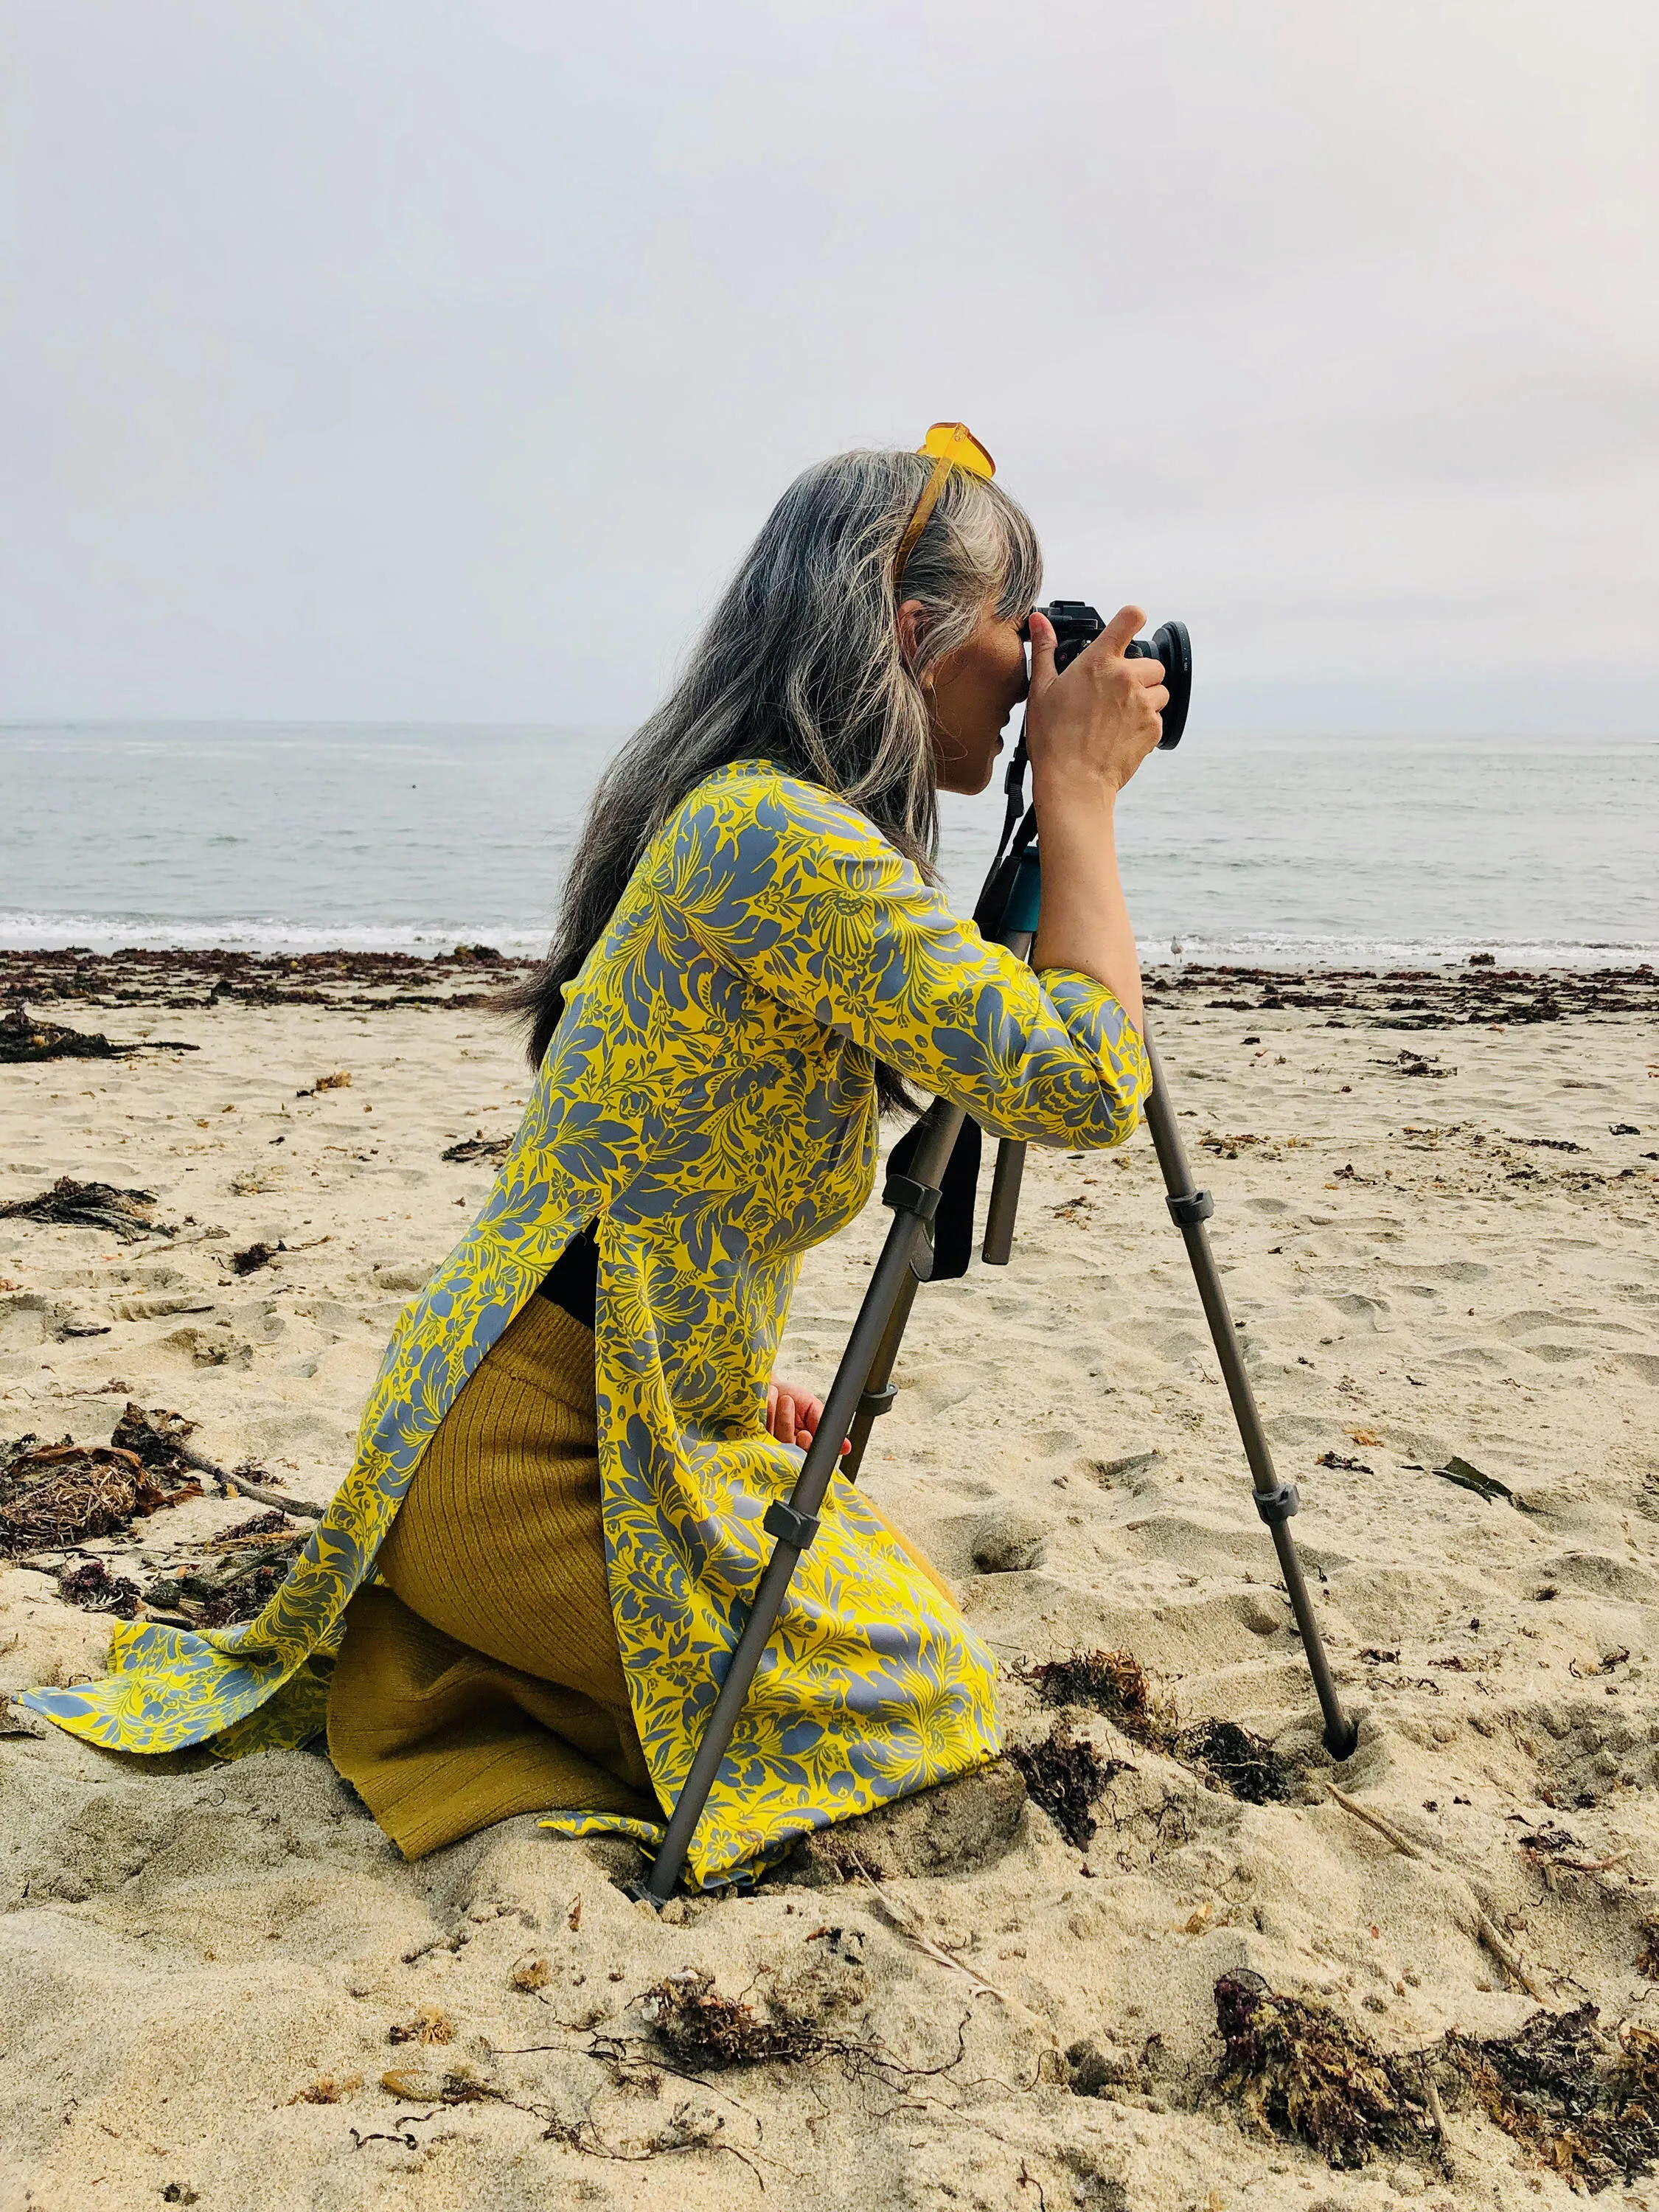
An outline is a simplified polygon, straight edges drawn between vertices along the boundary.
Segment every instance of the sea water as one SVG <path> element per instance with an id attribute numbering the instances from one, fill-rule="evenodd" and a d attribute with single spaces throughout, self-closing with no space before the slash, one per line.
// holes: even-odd
<path id="1" fill-rule="evenodd" d="M 282 951 L 335 947 L 432 951 L 482 940 L 510 952 L 542 949 L 588 798 L 617 735 L 529 727 L 227 726 L 15 726 L 0 729 L 0 944 L 15 946 L 217 945 Z M 1290 964 L 1439 964 L 1486 949 L 1528 964 L 1617 965 L 1659 956 L 1659 739 L 1224 738 L 1194 730 L 1176 752 L 1152 756 L 1120 804 L 1119 842 L 1129 902 L 1146 957 Z M 994 843 L 1002 806 L 1000 774 L 982 798 L 943 801 L 942 870 L 953 905 L 968 913 Z"/>

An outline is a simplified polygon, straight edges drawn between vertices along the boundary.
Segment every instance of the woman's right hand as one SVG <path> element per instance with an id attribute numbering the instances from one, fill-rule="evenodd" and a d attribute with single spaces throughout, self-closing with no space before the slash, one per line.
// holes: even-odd
<path id="1" fill-rule="evenodd" d="M 1112 799 L 1128 781 L 1162 736 L 1161 714 L 1169 700 L 1162 664 L 1155 659 L 1124 658 L 1124 649 L 1143 627 L 1146 616 L 1137 607 L 1125 606 L 1061 675 L 1054 672 L 1055 632 L 1045 616 L 1035 609 L 1030 618 L 1031 670 L 1024 729 L 1036 796 L 1097 793 Z"/>

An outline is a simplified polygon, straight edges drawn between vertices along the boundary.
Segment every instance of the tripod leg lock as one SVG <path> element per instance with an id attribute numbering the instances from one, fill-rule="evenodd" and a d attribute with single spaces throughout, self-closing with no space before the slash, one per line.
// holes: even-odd
<path id="1" fill-rule="evenodd" d="M 906 1175 L 889 1173 L 884 1187 L 882 1203 L 891 1209 L 909 1213 L 923 1224 L 931 1221 L 938 1209 L 942 1194 L 939 1187 L 922 1183 Z"/>
<path id="2" fill-rule="evenodd" d="M 763 1525 L 768 1533 L 788 1544 L 798 1552 L 804 1552 L 810 1547 L 820 1527 L 820 1517 L 801 1512 L 781 1499 L 771 1504 L 763 1517 Z"/>
<path id="3" fill-rule="evenodd" d="M 1199 1224 L 1212 1216 L 1215 1211 L 1213 1200 L 1209 1191 L 1194 1190 L 1182 1195 L 1170 1195 L 1166 1201 L 1172 1219 L 1176 1225 L 1182 1228 Z"/>
<path id="4" fill-rule="evenodd" d="M 882 1389 L 872 1391 L 866 1390 L 859 1399 L 856 1410 L 858 1413 L 872 1419 L 884 1415 L 891 1410 L 897 1395 L 896 1388 L 890 1384 Z"/>
<path id="5" fill-rule="evenodd" d="M 1285 1482 L 1271 1491 L 1253 1491 L 1254 1501 L 1261 1518 L 1269 1527 L 1281 1524 L 1299 1510 L 1299 1492 L 1295 1482 Z"/>

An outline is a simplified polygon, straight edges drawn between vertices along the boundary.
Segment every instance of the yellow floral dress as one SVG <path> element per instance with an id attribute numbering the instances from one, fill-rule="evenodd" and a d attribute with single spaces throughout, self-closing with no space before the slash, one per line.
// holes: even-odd
<path id="1" fill-rule="evenodd" d="M 799 1462 L 763 1430 L 764 1396 L 801 1255 L 854 1218 L 871 1193 L 877 1149 L 874 1060 L 963 1104 L 992 1133 L 1091 1148 L 1120 1143 L 1133 1128 L 1151 1076 L 1139 1038 L 1109 989 L 1075 972 L 1033 972 L 961 921 L 853 805 L 759 760 L 727 766 L 696 787 L 653 841 L 574 985 L 511 1152 L 480 1215 L 396 1329 L 364 1413 L 355 1465 L 282 1588 L 252 1623 L 197 1633 L 147 1622 L 116 1626 L 106 1679 L 26 1693 L 33 1711 L 106 1747 L 157 1753 L 204 1741 L 228 1757 L 305 1741 L 320 1731 L 344 1607 L 367 1577 L 427 1442 L 468 1378 L 580 1228 L 598 1219 L 596 1385 L 603 1522 L 612 1609 L 635 1723 L 660 1806 L 676 1799 L 770 1547 L 762 1516 L 792 1486 Z M 998 1749 L 994 1661 L 846 1480 L 837 1475 L 694 1840 L 687 1880 L 711 1887 L 767 1863 L 800 1835 L 975 1766 Z M 660 1823 L 576 1812 L 548 1821 L 562 1833 L 619 1829 L 654 1842 Z"/>

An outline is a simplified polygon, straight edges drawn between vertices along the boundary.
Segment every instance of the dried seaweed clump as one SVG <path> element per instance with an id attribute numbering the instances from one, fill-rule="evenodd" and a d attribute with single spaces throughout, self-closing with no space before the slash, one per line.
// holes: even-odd
<path id="1" fill-rule="evenodd" d="M 143 1594 L 146 1604 L 179 1615 L 195 1626 L 214 1628 L 244 1623 L 258 1617 L 288 1577 L 307 1533 L 293 1526 L 281 1510 L 258 1514 L 199 1547 L 194 1558 L 152 1583 Z"/>
<path id="2" fill-rule="evenodd" d="M 134 1518 L 201 1494 L 201 1485 L 192 1478 L 178 1484 L 145 1468 L 133 1452 L 110 1447 L 82 1447 L 68 1440 L 58 1446 L 40 1447 L 12 1456 L 4 1468 L 6 1502 L 0 1504 L 0 1555 L 38 1549 L 63 1550 L 85 1540 L 125 1531 Z"/>
<path id="3" fill-rule="evenodd" d="M 98 1182 L 82 1182 L 64 1176 L 48 1189 L 32 1198 L 0 1203 L 0 1218 L 24 1218 L 63 1225 L 89 1226 L 110 1231 L 128 1242 L 152 1234 L 169 1234 L 152 1220 L 156 1195 L 146 1190 L 121 1188 Z"/>
<path id="4" fill-rule="evenodd" d="M 1587 2002 L 1563 2014 L 1536 2012 L 1513 2037 L 1480 2041 L 1451 2031 L 1445 2039 L 1444 2055 L 1479 2106 L 1504 2131 L 1532 2150 L 1547 2170 L 1595 2192 L 1617 2180 L 1633 2180 L 1651 2173 L 1659 2163 L 1659 2033 L 1628 2024 L 1613 2039 L 1600 2027 L 1597 2007 Z"/>
<path id="5" fill-rule="evenodd" d="M 58 1593 L 61 1600 L 86 1610 L 131 1620 L 136 1617 L 141 1594 L 137 1584 L 126 1577 L 111 1575 L 103 1561 L 92 1558 L 58 1575 Z"/>
<path id="6" fill-rule="evenodd" d="M 103 1034 L 79 1032 L 40 1018 L 31 1019 L 21 1004 L 0 1012 L 0 1063 L 18 1063 L 62 1058 L 116 1058 L 137 1050 L 137 1047 L 113 1045 Z"/>
<path id="7" fill-rule="evenodd" d="M 181 1476 L 192 1462 L 186 1444 L 197 1425 L 178 1413 L 162 1409 L 147 1410 L 128 1401 L 111 1437 L 112 1447 L 133 1454 L 145 1468 Z"/>
<path id="8" fill-rule="evenodd" d="M 1174 1705 L 1131 1650 L 1079 1652 L 1031 1668 L 1024 1674 L 1046 1706 L 1082 1705 L 1102 1712 L 1133 1741 L 1183 1761 L 1244 1802 L 1257 1804 L 1287 1802 L 1292 1795 L 1291 1771 L 1269 1744 L 1235 1722 L 1212 1719 L 1181 1728 Z"/>
<path id="9" fill-rule="evenodd" d="M 675 2061 L 705 2070 L 771 2061 L 796 2061 L 812 2054 L 821 2040 L 811 2029 L 799 2022 L 763 2021 L 748 2003 L 722 1996 L 714 1990 L 714 1976 L 706 1969 L 691 1969 L 670 1977 L 647 1991 L 641 2002 L 643 2016 Z"/>
<path id="10" fill-rule="evenodd" d="M 463 1163 L 485 1161 L 499 1165 L 506 1159 L 513 1141 L 511 1135 L 487 1139 L 480 1129 L 472 1139 L 462 1139 L 446 1148 L 440 1157 L 446 1162 Z"/>
<path id="11" fill-rule="evenodd" d="M 1166 1748 L 1176 1732 L 1173 1713 L 1140 1662 L 1127 1650 L 1072 1654 L 1066 1658 L 1043 1662 L 1026 1671 L 1024 1678 L 1033 1685 L 1044 1705 L 1082 1705 L 1103 1713 L 1130 1739 L 1158 1749 Z"/>
<path id="12" fill-rule="evenodd" d="M 1073 1847 L 1083 1850 L 1094 1836 L 1097 1826 L 1091 1809 L 1115 1776 L 1126 1769 L 1127 1762 L 1106 1759 L 1089 1741 L 1074 1737 L 1062 1721 L 1056 1721 L 1045 1741 L 1032 1747 L 1012 1747 L 1008 1755 L 1023 1776 L 1030 1797 L 1047 1813 Z"/>
<path id="13" fill-rule="evenodd" d="M 1237 1799 L 1256 1805 L 1288 1802 L 1291 1796 L 1291 1776 L 1285 1762 L 1267 1742 L 1234 1722 L 1211 1719 L 1182 1730 L 1173 1747 L 1176 1756 L 1222 1784 Z"/>
<path id="14" fill-rule="evenodd" d="M 1260 2130 L 1306 2142 L 1340 2170 L 1360 2168 L 1379 2152 L 1423 2151 L 1432 2139 L 1433 2129 L 1424 2101 L 1407 2084 L 1404 2069 L 1325 2004 L 1276 1994 L 1256 1975 L 1223 1976 L 1214 1985 L 1218 2024 L 1226 2050 L 1217 2087 L 1235 2099 Z"/>

